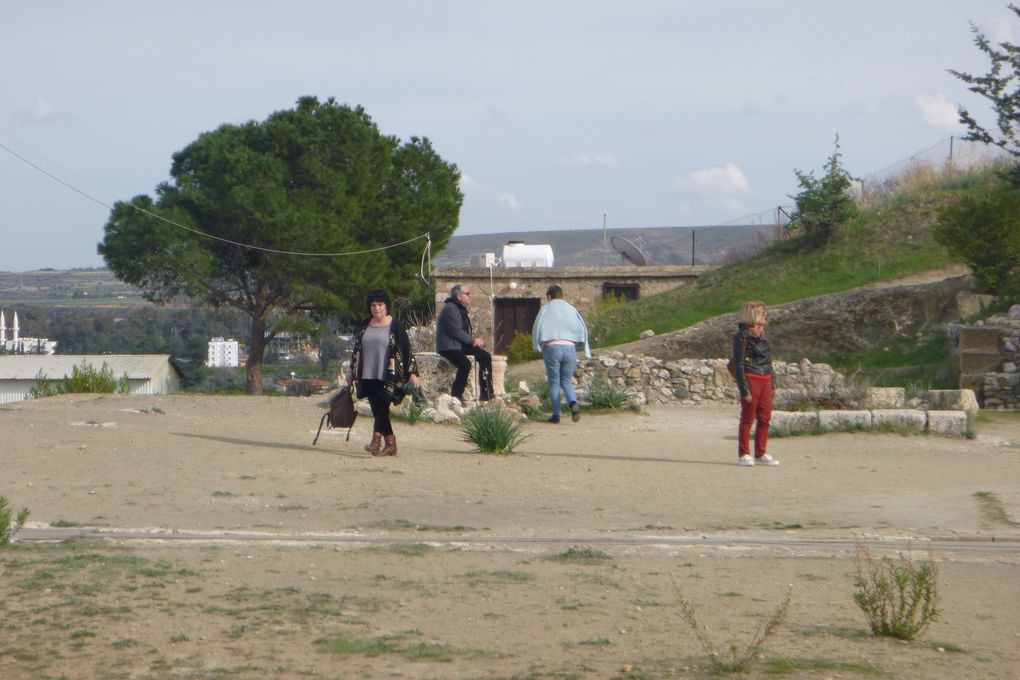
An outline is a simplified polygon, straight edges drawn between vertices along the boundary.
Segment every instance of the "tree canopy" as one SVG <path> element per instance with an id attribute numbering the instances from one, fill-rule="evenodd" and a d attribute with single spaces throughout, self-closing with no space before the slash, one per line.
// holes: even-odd
<path id="1" fill-rule="evenodd" d="M 956 203 L 939 210 L 935 233 L 937 240 L 951 252 L 963 258 L 972 269 L 978 286 L 987 291 L 1012 298 L 1020 297 L 1020 162 L 1020 46 L 1004 42 L 994 47 L 986 36 L 972 25 L 975 45 L 991 59 L 990 71 L 984 76 L 976 76 L 950 69 L 950 73 L 969 85 L 969 90 L 987 99 L 996 115 L 995 131 L 982 127 L 966 108 L 959 106 L 960 121 L 969 129 L 965 139 L 999 147 L 1011 155 L 1013 162 L 1008 171 L 1002 174 L 1004 182 L 996 183 L 965 195 Z M 1009 9 L 1020 18 L 1020 8 L 1010 3 Z"/>
<path id="2" fill-rule="evenodd" d="M 265 121 L 223 126 L 206 133 L 172 157 L 171 180 L 157 186 L 155 198 L 145 195 L 114 205 L 98 251 L 119 279 L 141 287 L 147 299 L 160 303 L 183 296 L 200 305 L 241 309 L 250 320 L 248 392 L 261 393 L 261 368 L 267 343 L 279 330 L 307 327 L 309 312 L 356 316 L 364 314 L 364 293 L 371 288 L 384 288 L 393 296 L 410 294 L 416 284 L 425 239 L 390 247 L 429 233 L 435 250 L 444 247 L 457 226 L 462 199 L 457 166 L 440 158 L 426 137 L 412 137 L 406 143 L 382 133 L 363 109 L 303 96 L 294 109 L 274 112 Z"/>
<path id="3" fill-rule="evenodd" d="M 982 76 L 976 76 L 949 68 L 950 73 L 969 85 L 968 89 L 986 99 L 996 114 L 995 131 L 982 126 L 962 104 L 959 108 L 960 121 L 969 129 L 965 139 L 998 146 L 1008 152 L 1015 158 L 1020 157 L 1020 46 L 1005 42 L 993 45 L 986 36 L 972 24 L 972 31 L 975 35 L 974 42 L 980 50 L 987 55 L 991 63 L 988 73 Z M 1009 3 L 1009 9 L 1020 18 L 1020 7 Z"/>

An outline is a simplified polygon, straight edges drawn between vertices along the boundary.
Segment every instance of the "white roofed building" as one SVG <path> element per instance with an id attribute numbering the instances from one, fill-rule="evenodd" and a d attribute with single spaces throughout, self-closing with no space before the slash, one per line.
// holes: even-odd
<path id="1" fill-rule="evenodd" d="M 28 355 L 9 354 L 0 356 L 0 405 L 25 400 L 42 375 L 52 384 L 72 375 L 75 367 L 89 366 L 98 372 L 107 366 L 116 380 L 121 380 L 126 376 L 131 394 L 147 395 L 166 394 L 179 391 L 182 374 L 173 363 L 169 355 Z"/>

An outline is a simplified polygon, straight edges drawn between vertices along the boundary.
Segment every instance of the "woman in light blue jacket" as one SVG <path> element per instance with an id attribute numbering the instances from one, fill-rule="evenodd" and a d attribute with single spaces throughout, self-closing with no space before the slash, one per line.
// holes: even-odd
<path id="1" fill-rule="evenodd" d="M 579 312 L 564 300 L 561 286 L 554 284 L 547 289 L 547 302 L 541 309 L 535 321 L 532 332 L 534 350 L 542 352 L 550 391 L 552 414 L 546 421 L 556 424 L 560 421 L 560 394 L 561 388 L 569 404 L 573 423 L 580 419 L 576 393 L 572 380 L 576 368 L 578 347 L 583 346 L 585 357 L 590 358 L 591 354 L 588 342 L 588 330 Z"/>

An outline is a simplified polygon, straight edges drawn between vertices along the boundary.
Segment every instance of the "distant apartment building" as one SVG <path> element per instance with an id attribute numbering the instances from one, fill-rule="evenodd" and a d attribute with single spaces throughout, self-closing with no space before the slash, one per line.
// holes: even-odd
<path id="1" fill-rule="evenodd" d="M 221 337 L 214 337 L 208 344 L 208 353 L 207 366 L 212 367 L 239 367 L 239 345 L 237 341 L 232 339 L 225 339 Z"/>
<path id="2" fill-rule="evenodd" d="M 8 329 L 4 312 L 0 310 L 0 353 L 9 354 L 22 354 L 53 355 L 58 342 L 43 338 L 21 336 L 17 311 L 13 315 L 13 327 Z M 8 340 L 8 330 L 11 330 L 11 338 Z"/>

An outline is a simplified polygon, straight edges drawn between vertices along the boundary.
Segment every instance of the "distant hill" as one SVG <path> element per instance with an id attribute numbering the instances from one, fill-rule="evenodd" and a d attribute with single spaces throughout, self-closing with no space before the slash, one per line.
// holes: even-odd
<path id="1" fill-rule="evenodd" d="M 432 258 L 435 267 L 465 267 L 470 265 L 471 256 L 490 252 L 501 258 L 503 246 L 509 241 L 521 241 L 532 244 L 547 244 L 552 247 L 555 266 L 599 266 L 605 261 L 608 265 L 621 264 L 621 256 L 608 244 L 611 236 L 620 236 L 640 247 L 649 265 L 692 264 L 692 233 L 695 264 L 723 264 L 757 252 L 772 238 L 776 226 L 671 227 L 603 230 L 596 229 L 492 233 L 473 235 L 454 235 L 445 249 Z M 110 270 L 103 268 L 60 270 L 47 268 L 28 272 L 0 272 L 0 309 L 23 305 L 71 307 L 124 307 L 150 304 L 142 297 L 140 289 L 118 281 Z"/>
<path id="2" fill-rule="evenodd" d="M 118 281 L 110 270 L 102 268 L 64 270 L 46 269 L 24 272 L 0 272 L 0 307 L 12 307 L 16 305 L 91 307 L 120 307 L 147 304 L 138 288 Z"/>
<path id="3" fill-rule="evenodd" d="M 552 246 L 555 266 L 592 266 L 621 264 L 621 257 L 608 243 L 613 236 L 621 236 L 639 247 L 649 265 L 692 264 L 692 233 L 694 237 L 694 264 L 722 264 L 760 251 L 777 228 L 773 225 L 736 226 L 666 227 L 631 229 L 593 229 L 517 232 L 506 232 L 472 235 L 454 235 L 444 250 L 433 257 L 433 265 L 441 267 L 465 267 L 470 265 L 471 256 L 490 252 L 501 258 L 503 246 L 510 241 L 522 241 L 529 244 Z"/>

